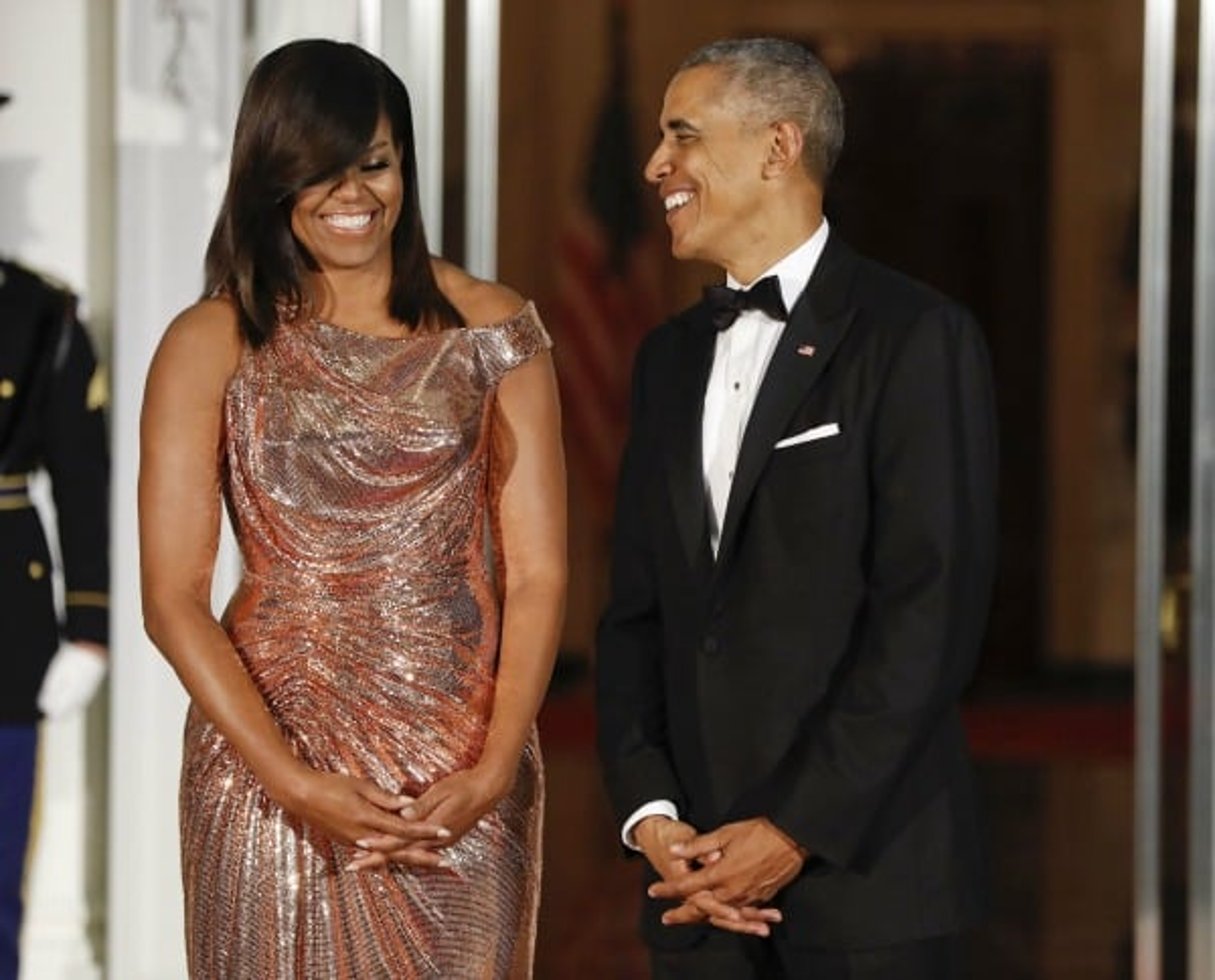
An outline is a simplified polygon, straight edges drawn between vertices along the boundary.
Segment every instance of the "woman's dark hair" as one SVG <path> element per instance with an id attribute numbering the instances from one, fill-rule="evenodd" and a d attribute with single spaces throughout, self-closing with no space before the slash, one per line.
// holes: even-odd
<path id="1" fill-rule="evenodd" d="M 462 327 L 464 319 L 439 289 L 431 266 L 418 197 L 416 157 L 410 100 L 404 84 L 381 60 L 356 45 L 312 38 L 285 44 L 259 60 L 247 82 L 236 125 L 228 185 L 206 254 L 204 295 L 228 294 L 237 305 L 241 330 L 253 347 L 267 341 L 285 310 L 297 315 L 310 303 L 303 282 L 315 263 L 292 234 L 290 220 L 295 197 L 303 188 L 338 175 L 364 156 L 381 115 L 387 118 L 400 154 L 405 200 L 392 236 L 392 280 L 388 307 L 393 317 L 414 327 Z"/>

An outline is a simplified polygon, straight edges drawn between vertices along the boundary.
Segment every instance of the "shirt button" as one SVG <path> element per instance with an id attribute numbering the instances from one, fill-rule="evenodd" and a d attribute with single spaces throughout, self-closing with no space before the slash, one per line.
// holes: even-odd
<path id="1" fill-rule="evenodd" d="M 39 580 L 43 578 L 45 574 L 45 567 L 41 562 L 34 560 L 29 562 L 27 569 L 29 577 L 34 580 Z"/>
<path id="2" fill-rule="evenodd" d="M 741 386 L 740 382 L 736 381 L 732 384 L 735 391 L 736 391 L 740 390 Z"/>
<path id="3" fill-rule="evenodd" d="M 716 637 L 710 636 L 705 638 L 703 645 L 703 651 L 709 655 L 715 655 L 718 651 L 719 647 Z"/>
<path id="4" fill-rule="evenodd" d="M 12 398 L 16 392 L 16 385 L 10 378 L 4 378 L 0 380 L 0 398 L 7 399 Z"/>

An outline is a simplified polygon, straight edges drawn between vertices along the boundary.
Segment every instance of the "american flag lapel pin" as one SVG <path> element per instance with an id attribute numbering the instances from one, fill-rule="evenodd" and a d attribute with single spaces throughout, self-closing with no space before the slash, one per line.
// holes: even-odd
<path id="1" fill-rule="evenodd" d="M 796 353 L 801 356 L 808 357 L 813 357 L 816 352 L 816 346 L 808 344 L 803 344 L 796 349 Z"/>

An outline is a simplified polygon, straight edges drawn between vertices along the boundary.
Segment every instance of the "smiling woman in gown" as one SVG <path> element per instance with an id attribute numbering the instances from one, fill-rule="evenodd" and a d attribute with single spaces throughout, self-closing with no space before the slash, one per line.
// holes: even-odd
<path id="1" fill-rule="evenodd" d="M 420 213 L 410 106 L 404 85 L 381 61 L 351 44 L 296 41 L 265 56 L 249 79 L 237 123 L 228 189 L 207 256 L 207 296 L 170 323 L 149 371 L 143 412 L 140 487 L 141 560 L 146 628 L 192 697 L 185 732 L 180 814 L 190 976 L 203 978 L 378 977 L 478 978 L 530 976 L 539 886 L 543 778 L 534 725 L 558 641 L 565 586 L 565 491 L 558 405 L 547 336 L 533 304 L 428 254 Z M 209 606 L 223 499 L 240 543 L 244 575 L 221 618 Z"/>

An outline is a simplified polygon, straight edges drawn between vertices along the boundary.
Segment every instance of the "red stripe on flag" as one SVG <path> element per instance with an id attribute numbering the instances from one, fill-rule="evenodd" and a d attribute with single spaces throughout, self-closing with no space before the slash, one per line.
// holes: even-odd
<path id="1" fill-rule="evenodd" d="M 641 310 L 649 305 L 645 289 L 609 269 L 605 244 L 596 226 L 582 213 L 574 216 L 559 243 L 558 294 L 554 331 L 557 342 L 557 367 L 569 425 L 571 457 L 581 466 L 601 517 L 610 514 L 616 471 L 626 435 L 631 366 L 638 341 L 653 323 L 643 318 Z"/>

